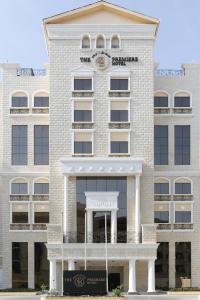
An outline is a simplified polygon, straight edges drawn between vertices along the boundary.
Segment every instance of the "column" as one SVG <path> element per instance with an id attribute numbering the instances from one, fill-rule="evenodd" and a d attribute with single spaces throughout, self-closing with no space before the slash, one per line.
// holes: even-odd
<path id="1" fill-rule="evenodd" d="M 111 242 L 112 244 L 117 242 L 117 212 L 116 210 L 112 210 L 111 213 Z"/>
<path id="2" fill-rule="evenodd" d="M 135 259 L 130 259 L 129 262 L 129 288 L 128 292 L 129 294 L 133 294 L 136 293 L 136 271 L 135 269 L 136 263 Z"/>
<path id="3" fill-rule="evenodd" d="M 75 269 L 75 261 L 71 259 L 72 260 L 68 260 L 68 270 L 70 271 L 74 271 Z"/>
<path id="4" fill-rule="evenodd" d="M 140 175 L 137 174 L 135 177 L 135 243 L 140 243 L 140 232 L 141 228 L 140 213 Z"/>
<path id="5" fill-rule="evenodd" d="M 35 253 L 34 248 L 34 242 L 29 242 L 28 245 L 28 288 L 34 289 L 35 287 L 35 281 L 34 283 L 35 275 L 35 264 L 34 251 Z"/>
<path id="6" fill-rule="evenodd" d="M 155 291 L 155 259 L 149 259 L 148 262 L 148 293 L 156 292 Z"/>
<path id="7" fill-rule="evenodd" d="M 91 210 L 87 210 L 87 241 L 88 243 L 92 243 L 93 241 L 93 211 Z"/>
<path id="8" fill-rule="evenodd" d="M 64 241 L 67 242 L 69 241 L 68 230 L 68 176 L 64 176 L 64 196 L 63 213 L 63 227 Z"/>
<path id="9" fill-rule="evenodd" d="M 56 260 L 52 260 L 54 259 L 50 260 L 50 290 L 57 289 L 56 270 Z"/>

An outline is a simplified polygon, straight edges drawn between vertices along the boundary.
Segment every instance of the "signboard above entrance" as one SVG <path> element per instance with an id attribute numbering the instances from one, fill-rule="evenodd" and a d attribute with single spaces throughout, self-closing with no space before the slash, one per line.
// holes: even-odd
<path id="1" fill-rule="evenodd" d="M 117 210 L 118 208 L 118 198 L 119 192 L 85 192 L 86 200 L 86 210 L 99 211 L 108 211 Z"/>

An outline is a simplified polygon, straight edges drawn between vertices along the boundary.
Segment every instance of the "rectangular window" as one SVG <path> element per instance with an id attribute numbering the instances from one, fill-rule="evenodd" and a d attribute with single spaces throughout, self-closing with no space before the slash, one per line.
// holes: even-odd
<path id="1" fill-rule="evenodd" d="M 82 91 L 86 90 L 87 91 L 92 90 L 92 78 L 75 78 L 74 81 L 74 89 L 75 91 L 77 90 L 81 90 L 79 91 L 84 90 Z"/>
<path id="2" fill-rule="evenodd" d="M 175 194 L 180 194 L 184 195 L 187 194 L 191 194 L 191 183 L 175 183 Z"/>
<path id="3" fill-rule="evenodd" d="M 27 141 L 27 125 L 13 125 L 12 128 L 12 165 L 27 165 L 27 152 L 28 148 Z"/>
<path id="4" fill-rule="evenodd" d="M 49 223 L 49 212 L 35 212 L 34 215 L 34 223 L 38 223 L 45 224 Z"/>
<path id="5" fill-rule="evenodd" d="M 15 223 L 21 224 L 24 223 L 28 223 L 28 212 L 13 212 L 12 215 L 12 221 L 13 225 Z"/>
<path id="6" fill-rule="evenodd" d="M 169 183 L 154 183 L 154 194 L 160 195 L 163 194 L 169 194 Z"/>
<path id="7" fill-rule="evenodd" d="M 111 110 L 111 117 L 110 115 L 111 122 L 128 122 L 128 110 Z"/>
<path id="8" fill-rule="evenodd" d="M 39 195 L 45 194 L 49 194 L 49 183 L 35 183 L 34 186 L 34 194 Z"/>
<path id="9" fill-rule="evenodd" d="M 162 96 L 154 96 L 154 107 L 168 107 L 168 97 Z"/>
<path id="10" fill-rule="evenodd" d="M 176 211 L 175 214 L 175 223 L 191 223 L 191 211 Z"/>
<path id="11" fill-rule="evenodd" d="M 168 223 L 169 221 L 169 212 L 167 211 L 155 211 L 154 214 L 154 223 Z"/>
<path id="12" fill-rule="evenodd" d="M 128 153 L 128 141 L 111 141 L 111 153 Z"/>
<path id="13" fill-rule="evenodd" d="M 90 141 L 75 141 L 74 144 L 74 152 L 75 154 L 79 154 L 83 153 L 84 154 L 88 154 L 92 153 L 92 142 Z"/>
<path id="14" fill-rule="evenodd" d="M 28 105 L 28 101 L 27 97 L 17 96 L 13 96 L 12 99 L 12 107 L 27 107 Z"/>
<path id="15" fill-rule="evenodd" d="M 181 126 L 180 125 L 176 125 L 175 128 L 175 165 L 190 165 L 190 127 L 189 125 L 185 125 Z"/>
<path id="16" fill-rule="evenodd" d="M 26 242 L 12 242 L 12 288 L 28 288 L 28 243 Z"/>
<path id="17" fill-rule="evenodd" d="M 28 194 L 28 187 L 27 183 L 12 183 L 11 192 L 11 194 L 18 194 L 16 195 Z"/>
<path id="18" fill-rule="evenodd" d="M 184 96 L 180 97 L 174 97 L 174 107 L 190 107 L 190 97 L 188 96 Z"/>
<path id="19" fill-rule="evenodd" d="M 154 125 L 154 161 L 155 165 L 167 165 L 168 163 L 168 126 L 163 125 L 165 126 L 156 125 L 155 127 Z"/>
<path id="20" fill-rule="evenodd" d="M 92 111 L 90 110 L 74 110 L 74 122 L 91 122 L 92 120 Z"/>
<path id="21" fill-rule="evenodd" d="M 37 165 L 48 165 L 49 163 L 49 126 L 47 125 L 35 125 L 34 128 L 34 164 Z"/>
<path id="22" fill-rule="evenodd" d="M 176 287 L 181 287 L 181 277 L 191 279 L 191 242 L 176 242 L 175 245 L 175 262 L 176 280 Z"/>
<path id="23" fill-rule="evenodd" d="M 85 154 L 83 155 L 92 154 L 93 152 L 93 133 L 89 132 L 74 132 L 74 154 Z"/>
<path id="24" fill-rule="evenodd" d="M 35 96 L 34 99 L 34 107 L 49 107 L 49 97 L 43 97 Z"/>
<path id="25" fill-rule="evenodd" d="M 115 78 L 111 78 L 110 81 L 110 90 L 121 90 L 128 91 L 129 89 L 128 78 L 124 79 Z"/>
<path id="26" fill-rule="evenodd" d="M 110 154 L 128 154 L 129 152 L 129 132 L 111 132 L 110 135 Z"/>

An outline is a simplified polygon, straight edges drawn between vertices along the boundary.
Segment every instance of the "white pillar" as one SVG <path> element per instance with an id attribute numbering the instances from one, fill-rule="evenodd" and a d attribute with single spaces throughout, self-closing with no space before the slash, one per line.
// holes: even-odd
<path id="1" fill-rule="evenodd" d="M 149 259 L 148 262 L 148 292 L 150 293 L 155 292 L 155 260 L 153 259 Z"/>
<path id="2" fill-rule="evenodd" d="M 117 212 L 116 210 L 112 210 L 111 213 L 111 242 L 112 244 L 117 242 Z"/>
<path id="3" fill-rule="evenodd" d="M 140 232 L 141 228 L 140 211 L 140 175 L 136 175 L 135 178 L 135 243 L 140 243 Z"/>
<path id="4" fill-rule="evenodd" d="M 57 289 L 56 274 L 56 260 L 50 260 L 50 290 Z"/>
<path id="5" fill-rule="evenodd" d="M 129 294 L 133 294 L 136 293 L 136 273 L 135 266 L 136 268 L 136 263 L 135 259 L 130 259 L 129 262 L 129 288 L 128 292 Z"/>
<path id="6" fill-rule="evenodd" d="M 66 243 L 67 241 L 68 243 L 69 239 L 68 233 L 69 235 L 68 228 L 68 176 L 64 176 L 64 197 L 63 214 L 63 229 L 64 239 Z"/>
<path id="7" fill-rule="evenodd" d="M 70 271 L 74 271 L 75 269 L 75 261 L 71 259 L 72 260 L 68 260 L 68 270 Z"/>
<path id="8" fill-rule="evenodd" d="M 92 243 L 93 241 L 93 211 L 91 210 L 87 210 L 87 241 L 88 243 Z"/>

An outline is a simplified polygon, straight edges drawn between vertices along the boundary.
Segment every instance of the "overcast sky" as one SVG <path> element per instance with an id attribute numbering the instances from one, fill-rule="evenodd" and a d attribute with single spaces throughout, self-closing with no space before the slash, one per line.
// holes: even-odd
<path id="1" fill-rule="evenodd" d="M 0 62 L 14 62 L 19 63 L 24 67 L 41 68 L 43 63 L 48 61 L 45 45 L 42 24 L 42 19 L 49 16 L 91 3 L 93 1 L 83 0 L 0 0 Z M 155 48 L 155 61 L 159 63 L 161 68 L 180 68 L 181 63 L 200 62 L 200 0 L 111 0 L 110 2 L 148 15 L 160 19 L 161 22 Z"/>

